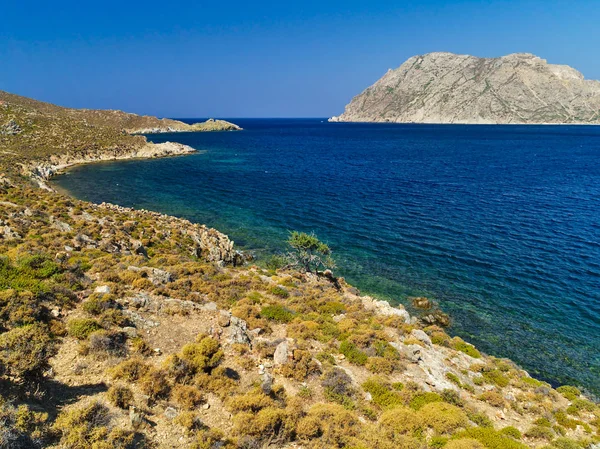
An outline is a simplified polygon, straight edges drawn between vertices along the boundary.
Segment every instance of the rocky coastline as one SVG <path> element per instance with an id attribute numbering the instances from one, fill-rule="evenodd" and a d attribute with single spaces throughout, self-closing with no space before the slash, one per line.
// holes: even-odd
<path id="1" fill-rule="evenodd" d="M 47 179 L 71 165 L 107 160 L 184 155 L 194 150 L 176 143 L 150 144 L 140 137 L 124 136 L 122 125 L 91 125 L 60 109 L 48 117 L 48 106 L 23 101 L 18 105 L 0 109 L 0 124 L 12 119 L 11 133 L 0 136 L 0 270 L 0 379 L 0 439 L 17 447 L 79 449 L 86 447 L 132 449 L 140 447 L 207 449 L 319 449 L 323 448 L 430 449 L 596 449 L 600 439 L 600 408 L 575 387 L 556 388 L 531 376 L 509 360 L 487 356 L 462 339 L 448 335 L 427 298 L 413 298 L 413 304 L 424 313 L 412 316 L 403 308 L 364 295 L 338 277 L 247 264 L 227 236 L 215 230 L 160 213 L 108 204 L 92 204 L 64 196 L 47 186 Z"/>
<path id="2" fill-rule="evenodd" d="M 99 162 L 103 162 L 121 160 L 158 158 L 191 154 L 197 151 L 193 148 L 183 144 L 172 142 L 166 142 L 157 144 L 149 142 L 138 148 L 131 148 L 123 150 L 109 150 L 101 152 L 91 152 L 84 154 L 73 155 L 69 153 L 51 156 L 45 160 L 35 161 L 23 165 L 22 170 L 23 174 L 29 177 L 41 187 L 47 190 L 53 190 L 47 182 L 52 177 L 61 173 L 67 168 L 77 165 Z"/>

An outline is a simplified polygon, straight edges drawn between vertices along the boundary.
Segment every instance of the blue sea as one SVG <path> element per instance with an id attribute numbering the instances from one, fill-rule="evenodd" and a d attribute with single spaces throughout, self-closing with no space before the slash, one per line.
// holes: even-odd
<path id="1" fill-rule="evenodd" d="M 246 130 L 242 132 L 165 134 L 148 136 L 153 142 L 176 141 L 195 147 L 199 153 L 175 158 L 95 164 L 77 167 L 53 181 L 80 199 L 155 210 L 207 224 L 228 234 L 238 246 L 261 257 L 284 250 L 289 230 L 313 231 L 332 247 L 338 267 L 335 271 L 364 292 L 407 305 L 410 296 L 426 296 L 435 300 L 452 318 L 451 334 L 459 335 L 489 354 L 513 359 L 533 375 L 556 384 L 574 384 L 600 395 L 600 126 L 497 126 L 327 123 L 325 119 L 233 119 Z"/>

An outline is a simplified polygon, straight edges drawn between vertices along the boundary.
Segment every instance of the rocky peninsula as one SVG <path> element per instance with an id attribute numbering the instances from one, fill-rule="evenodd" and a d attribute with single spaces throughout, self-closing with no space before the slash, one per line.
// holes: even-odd
<path id="1" fill-rule="evenodd" d="M 53 191 L 45 181 L 58 170 L 72 164 L 104 160 L 187 154 L 190 148 L 176 144 L 153 145 L 131 131 L 163 128 L 159 123 L 110 112 L 67 109 L 0 92 L 0 432 L 0 448 L 240 448 L 374 448 L 447 449 L 596 448 L 600 438 L 600 407 L 574 386 L 556 387 L 534 378 L 509 360 L 484 355 L 471 344 L 444 331 L 448 318 L 427 298 L 412 298 L 418 314 L 365 295 L 332 274 L 252 265 L 225 235 L 201 225 L 154 212 L 80 201 Z"/>
<path id="2" fill-rule="evenodd" d="M 439 52 L 412 57 L 395 70 L 391 69 L 374 84 L 352 99 L 340 116 L 331 117 L 330 121 L 337 122 L 443 123 L 466 124 L 600 124 L 600 81 L 586 80 L 580 72 L 566 65 L 548 64 L 546 60 L 531 54 L 519 53 L 496 58 L 483 58 Z"/>

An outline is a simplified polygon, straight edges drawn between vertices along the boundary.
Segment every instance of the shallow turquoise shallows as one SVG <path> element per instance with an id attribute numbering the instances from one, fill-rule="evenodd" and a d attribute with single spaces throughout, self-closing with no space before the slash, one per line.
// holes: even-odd
<path id="1" fill-rule="evenodd" d="M 154 142 L 177 141 L 198 148 L 198 154 L 176 158 L 96 164 L 78 167 L 54 181 L 80 199 L 156 210 L 213 226 L 231 236 L 237 245 L 260 256 L 282 250 L 289 230 L 313 231 L 332 246 L 338 264 L 337 272 L 365 292 L 405 303 L 408 296 L 424 295 L 435 299 L 454 318 L 450 332 L 462 336 L 489 354 L 511 358 L 535 375 L 556 384 L 576 384 L 600 395 L 600 127 L 578 126 L 486 126 L 357 124 L 329 123 L 319 119 L 294 120 L 232 120 L 245 128 L 244 132 L 172 134 L 149 136 Z"/>

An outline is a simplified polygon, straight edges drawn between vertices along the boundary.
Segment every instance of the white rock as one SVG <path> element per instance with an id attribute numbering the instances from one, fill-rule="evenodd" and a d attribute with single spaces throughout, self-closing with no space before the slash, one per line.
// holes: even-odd
<path id="1" fill-rule="evenodd" d="M 396 307 L 391 306 L 388 301 L 378 300 L 368 297 L 361 297 L 362 302 L 365 309 L 373 312 L 377 315 L 382 316 L 397 316 L 403 319 L 404 323 L 409 323 L 411 318 L 408 312 L 405 310 L 403 306 L 399 305 Z"/>
<path id="2" fill-rule="evenodd" d="M 95 288 L 94 292 L 100 294 L 106 294 L 110 293 L 110 287 L 106 285 L 102 285 L 104 286 L 99 286 Z"/>
<path id="3" fill-rule="evenodd" d="M 171 420 L 177 417 L 178 415 L 178 413 L 176 409 L 172 407 L 167 407 L 164 412 L 164 416 L 169 419 Z"/>
<path id="4" fill-rule="evenodd" d="M 419 329 L 416 329 L 411 332 L 412 336 L 423 343 L 428 346 L 432 346 L 432 343 L 430 338 L 424 331 Z"/>
<path id="5" fill-rule="evenodd" d="M 278 344 L 275 350 L 273 358 L 275 366 L 276 365 L 281 365 L 287 363 L 288 359 L 288 344 L 287 340 Z"/>

